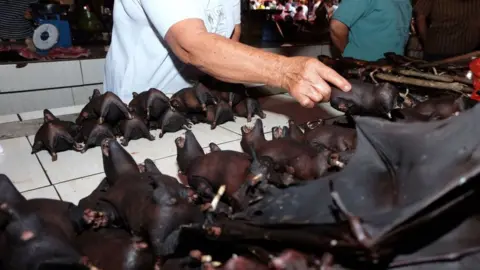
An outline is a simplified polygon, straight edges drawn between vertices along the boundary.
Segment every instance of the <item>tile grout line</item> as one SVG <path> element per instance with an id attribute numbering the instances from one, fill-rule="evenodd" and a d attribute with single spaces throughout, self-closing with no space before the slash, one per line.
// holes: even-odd
<path id="1" fill-rule="evenodd" d="M 223 127 L 220 125 L 221 126 L 217 126 L 225 130 L 235 134 L 238 135 L 242 135 L 229 129 L 225 127 Z"/>
<path id="2" fill-rule="evenodd" d="M 35 154 L 35 156 L 46 177 L 48 182 L 51 184 L 48 186 L 53 186 L 52 182 L 49 176 L 48 175 L 46 170 L 40 160 L 37 154 Z M 54 189 L 58 197 L 61 198 L 60 194 L 58 192 L 54 186 Z M 28 138 L 28 136 L 25 136 L 25 137 L 30 145 L 31 147 L 32 145 L 32 144 Z"/>
<path id="3" fill-rule="evenodd" d="M 70 90 L 72 98 L 73 105 L 71 106 L 76 106 L 75 97 L 74 93 L 73 92 L 73 87 L 70 87 Z"/>
<path id="4" fill-rule="evenodd" d="M 60 181 L 52 185 L 55 186 L 61 184 L 62 184 L 73 181 L 79 180 L 85 178 L 94 176 L 102 174 L 104 174 L 104 172 L 98 172 L 100 173 L 96 173 L 83 176 L 70 179 L 66 180 Z"/>
<path id="5" fill-rule="evenodd" d="M 82 82 L 83 86 L 84 84 L 84 79 L 83 70 L 82 61 L 79 61 L 80 71 Z"/>
<path id="6" fill-rule="evenodd" d="M 57 195 L 61 201 L 65 201 L 64 200 L 61 195 L 57 189 L 55 185 L 52 185 Z"/>
<path id="7" fill-rule="evenodd" d="M 24 193 L 33 191 L 41 189 L 50 187 L 52 185 L 48 185 L 44 186 L 41 186 L 37 188 L 29 189 L 19 192 L 23 194 Z"/>

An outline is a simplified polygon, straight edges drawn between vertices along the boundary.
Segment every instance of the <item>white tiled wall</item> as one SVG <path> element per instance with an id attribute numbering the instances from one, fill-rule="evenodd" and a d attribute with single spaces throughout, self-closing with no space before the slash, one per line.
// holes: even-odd
<path id="1" fill-rule="evenodd" d="M 7 115 L 40 110 L 47 108 L 51 109 L 83 104 L 87 103 L 89 95 L 90 97 L 94 88 L 98 88 L 103 90 L 103 81 L 104 59 L 93 59 L 91 60 L 80 60 L 34 63 L 30 63 L 26 66 L 22 68 L 18 68 L 13 64 L 0 65 L 0 115 Z"/>
<path id="2" fill-rule="evenodd" d="M 83 83 L 84 84 L 96 84 L 100 82 L 103 82 L 104 76 L 104 71 L 105 59 L 91 59 L 87 60 L 81 60 L 80 63 L 82 71 Z"/>
<path id="3" fill-rule="evenodd" d="M 8 92 L 55 88 L 62 88 L 67 86 L 80 85 L 84 84 L 81 74 L 80 63 L 79 61 L 60 61 L 56 62 L 28 63 L 25 67 L 17 68 L 15 64 L 0 65 L 0 92 Z"/>

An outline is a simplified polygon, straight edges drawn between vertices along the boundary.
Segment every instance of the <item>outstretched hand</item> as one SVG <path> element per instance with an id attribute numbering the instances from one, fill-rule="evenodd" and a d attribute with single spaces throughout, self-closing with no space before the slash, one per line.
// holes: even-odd
<path id="1" fill-rule="evenodd" d="M 340 89 L 347 92 L 351 90 L 351 86 L 349 82 L 335 71 L 314 58 L 306 57 L 289 57 L 282 65 L 282 70 L 281 74 L 282 78 L 282 87 L 288 90 L 291 95 L 303 106 L 309 108 L 314 107 L 316 103 L 330 100 L 331 88 L 326 81 L 331 83 Z"/>

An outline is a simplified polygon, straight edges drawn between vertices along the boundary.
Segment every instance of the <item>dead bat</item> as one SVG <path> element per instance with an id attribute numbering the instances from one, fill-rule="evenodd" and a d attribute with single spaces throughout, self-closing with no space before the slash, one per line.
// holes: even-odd
<path id="1" fill-rule="evenodd" d="M 79 115 L 76 120 L 77 125 L 81 125 L 85 119 L 98 119 L 98 123 L 102 125 L 105 121 L 113 126 L 117 124 L 120 120 L 125 119 L 131 119 L 132 117 L 127 107 L 121 100 L 118 96 L 111 92 L 107 92 L 102 95 L 99 90 L 95 89 L 89 101 L 81 111 Z"/>
<path id="2" fill-rule="evenodd" d="M 367 264 L 372 267 L 390 264 L 398 256 L 412 254 L 452 231 L 455 227 L 452 222 L 460 222 L 478 213 L 476 208 L 467 207 L 478 200 L 478 181 L 474 181 L 480 174 L 480 147 L 477 136 L 480 132 L 480 126 L 476 121 L 480 115 L 480 106 L 452 118 L 424 123 L 392 123 L 384 120 L 357 116 L 357 148 L 349 163 L 340 172 L 327 175 L 317 181 L 306 182 L 283 190 L 270 186 L 264 189 L 262 199 L 250 205 L 244 211 L 234 214 L 231 220 L 222 220 L 204 227 L 203 231 L 212 237 L 237 244 L 247 241 L 262 241 L 306 251 L 323 250 L 333 255 L 340 264 L 356 263 Z M 312 208 L 305 205 L 317 205 Z M 435 259 L 442 260 L 442 256 Z"/>
<path id="3" fill-rule="evenodd" d="M 182 89 L 174 94 L 171 98 L 170 103 L 172 107 L 179 111 L 184 113 L 191 112 L 205 112 L 207 109 L 207 105 L 216 105 L 216 99 L 212 94 L 207 87 L 201 83 L 197 83 L 194 87 L 186 88 Z"/>
<path id="4" fill-rule="evenodd" d="M 35 136 L 31 154 L 34 154 L 42 150 L 47 150 L 51 156 L 53 161 L 57 161 L 57 153 L 60 152 L 70 150 L 82 151 L 83 147 L 75 141 L 74 137 L 75 137 L 78 131 L 78 126 L 73 123 L 74 122 L 63 121 L 55 117 L 49 110 L 45 109 L 43 113 L 44 115 L 44 123 L 37 132 Z"/>
<path id="5" fill-rule="evenodd" d="M 82 150 L 82 153 L 86 152 L 90 147 L 100 146 L 103 139 L 108 138 L 116 138 L 113 130 L 111 126 L 106 123 L 100 124 L 94 119 L 90 119 L 83 121 L 82 126 L 79 132 L 75 138 L 76 142 L 84 142 L 84 146 Z"/>
<path id="6" fill-rule="evenodd" d="M 352 87 L 351 91 L 345 92 L 336 88 L 332 88 L 330 103 L 337 110 L 353 115 L 372 116 L 387 117 L 391 110 L 397 107 L 397 99 L 399 94 L 399 90 L 396 87 L 389 83 L 383 83 L 376 85 L 367 83 L 357 80 L 350 80 Z"/>
<path id="7" fill-rule="evenodd" d="M 234 111 L 237 116 L 243 117 L 247 118 L 247 122 L 251 122 L 252 118 L 256 115 L 263 119 L 266 118 L 266 115 L 262 109 L 260 104 L 258 100 L 251 98 L 248 97 L 238 103 L 234 106 Z"/>
<path id="8" fill-rule="evenodd" d="M 159 119 L 162 115 L 170 106 L 170 100 L 162 91 L 152 88 L 146 91 L 139 93 L 133 92 L 133 98 L 128 107 L 130 111 L 134 112 L 143 119 L 148 120 L 152 120 Z"/>
<path id="9" fill-rule="evenodd" d="M 211 130 L 215 129 L 216 127 L 230 121 L 235 121 L 234 113 L 231 107 L 224 101 L 220 99 L 216 105 L 207 105 L 207 112 L 197 113 L 191 113 L 186 115 L 191 119 L 193 123 L 197 123 L 202 122 L 211 124 Z"/>
<path id="10" fill-rule="evenodd" d="M 187 129 L 191 128 L 192 124 L 185 115 L 169 107 L 164 113 L 160 120 L 156 121 L 150 121 L 150 128 L 155 129 L 160 129 L 159 138 L 163 137 L 165 133 L 171 133 L 176 132 L 183 129 Z"/>
<path id="11" fill-rule="evenodd" d="M 143 119 L 135 113 L 132 113 L 132 119 L 125 119 L 120 121 L 118 127 L 123 137 L 121 140 L 122 146 L 128 146 L 129 140 L 135 140 L 143 138 L 147 139 L 151 141 L 155 140 L 155 136 L 152 135 L 149 130 Z"/>

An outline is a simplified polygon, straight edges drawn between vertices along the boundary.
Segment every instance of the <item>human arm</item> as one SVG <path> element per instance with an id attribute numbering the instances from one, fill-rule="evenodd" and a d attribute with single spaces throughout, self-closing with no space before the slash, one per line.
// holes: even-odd
<path id="1" fill-rule="evenodd" d="M 427 38 L 428 25 L 427 24 L 427 19 L 431 11 L 432 5 L 432 1 L 430 0 L 418 0 L 414 8 L 416 15 L 417 28 L 419 36 L 424 46 Z"/>
<path id="2" fill-rule="evenodd" d="M 348 38 L 349 30 L 347 26 L 340 21 L 336 20 L 337 19 L 332 19 L 330 23 L 330 35 L 333 45 L 341 52 L 339 53 L 343 53 L 346 46 L 348 42 Z"/>
<path id="3" fill-rule="evenodd" d="M 335 12 L 332 19 L 330 23 L 330 34 L 333 44 L 342 54 L 348 42 L 348 37 L 350 29 L 359 19 L 369 12 L 371 5 L 371 0 L 343 0 Z"/>
<path id="4" fill-rule="evenodd" d="M 241 33 L 241 24 L 237 24 L 237 26 L 236 24 L 232 35 L 231 40 L 239 42 L 240 41 Z"/>
<path id="5" fill-rule="evenodd" d="M 143 7 L 153 24 L 164 38 L 170 48 L 184 63 L 192 65 L 222 81 L 237 83 L 261 83 L 286 89 L 304 106 L 313 107 L 316 102 L 329 99 L 331 89 L 324 79 L 332 83 L 341 89 L 349 91 L 351 85 L 337 73 L 314 58 L 300 57 L 287 57 L 271 53 L 242 44 L 212 33 L 208 33 L 203 21 L 192 13 L 195 9 L 191 9 L 192 14 L 189 19 L 184 19 L 166 27 L 163 20 L 159 13 L 151 10 L 158 7 L 158 0 L 142 0 Z M 195 6 L 195 0 L 190 3 Z"/>
<path id="6" fill-rule="evenodd" d="M 231 39 L 238 42 L 240 41 L 241 33 L 241 5 L 240 0 L 236 0 L 233 6 L 234 18 L 235 27 L 231 38 Z"/>

